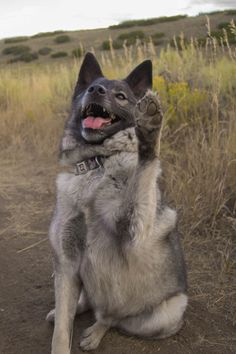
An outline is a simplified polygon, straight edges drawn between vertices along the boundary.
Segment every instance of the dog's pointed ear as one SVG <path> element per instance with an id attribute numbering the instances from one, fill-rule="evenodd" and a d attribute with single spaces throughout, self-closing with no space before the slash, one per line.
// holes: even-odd
<path id="1" fill-rule="evenodd" d="M 75 88 L 73 97 L 77 96 L 80 92 L 84 90 L 96 79 L 104 76 L 102 72 L 101 68 L 97 60 L 93 54 L 89 52 L 88 51 L 85 56 L 81 66 L 77 82 Z"/>
<path id="2" fill-rule="evenodd" d="M 124 80 L 124 81 L 128 83 L 134 94 L 137 98 L 141 98 L 145 93 L 148 89 L 152 89 L 152 64 L 151 60 L 146 60 L 143 62 L 134 69 Z"/>

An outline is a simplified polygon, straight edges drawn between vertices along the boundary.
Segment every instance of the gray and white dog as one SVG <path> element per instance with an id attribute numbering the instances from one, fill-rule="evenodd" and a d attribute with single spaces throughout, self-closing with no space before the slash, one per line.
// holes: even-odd
<path id="1" fill-rule="evenodd" d="M 61 173 L 57 179 L 57 204 L 50 230 L 50 239 L 53 250 L 55 270 L 55 290 L 56 308 L 48 314 L 47 319 L 55 322 L 52 344 L 52 354 L 69 354 L 71 349 L 72 332 L 74 316 L 89 309 L 94 311 L 96 323 L 84 331 L 81 337 L 80 345 L 83 350 L 95 349 L 108 329 L 114 327 L 128 334 L 151 338 L 163 338 L 174 334 L 182 327 L 183 315 L 187 305 L 185 265 L 176 226 L 176 212 L 163 204 L 158 186 L 158 178 L 161 172 L 157 151 L 162 119 L 162 113 L 157 95 L 150 90 L 152 86 L 152 62 L 147 60 L 140 64 L 123 80 L 109 80 L 104 77 L 97 61 L 93 54 L 87 53 L 82 64 L 72 100 L 72 108 L 61 145 L 61 160 L 64 165 L 71 166 L 75 170 Z"/>

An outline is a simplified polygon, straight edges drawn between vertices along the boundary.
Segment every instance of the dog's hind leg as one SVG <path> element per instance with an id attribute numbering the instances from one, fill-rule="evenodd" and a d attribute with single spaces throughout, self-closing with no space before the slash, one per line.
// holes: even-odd
<path id="1" fill-rule="evenodd" d="M 121 321 L 117 326 L 117 328 L 129 335 L 134 335 L 145 338 L 149 338 L 158 339 L 168 337 L 178 332 L 182 326 L 183 322 L 183 315 L 187 305 L 187 294 L 181 293 L 173 296 L 169 299 L 164 301 L 150 312 L 144 313 L 137 316 L 129 317 Z"/>

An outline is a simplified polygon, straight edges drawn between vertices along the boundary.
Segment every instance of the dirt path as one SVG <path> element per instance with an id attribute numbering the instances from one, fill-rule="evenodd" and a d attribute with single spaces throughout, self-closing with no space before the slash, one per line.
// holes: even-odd
<path id="1" fill-rule="evenodd" d="M 45 321 L 46 314 L 53 307 L 54 301 L 51 258 L 49 244 L 47 240 L 47 232 L 54 202 L 54 190 L 53 183 L 55 172 L 50 166 L 42 164 L 35 168 L 29 167 L 29 164 L 14 165 L 7 163 L 3 163 L 0 179 L 0 247 L 1 251 L 0 260 L 0 354 L 49 354 L 53 327 Z M 109 331 L 103 340 L 99 348 L 93 353 L 116 354 L 146 353 L 151 354 L 157 353 L 170 354 L 200 353 L 209 354 L 228 354 L 236 352 L 236 332 L 229 314 L 231 303 L 235 297 L 225 296 L 228 300 L 220 307 L 208 306 L 209 301 L 220 299 L 214 292 L 214 285 L 210 281 L 212 277 L 203 276 L 205 271 L 201 264 L 197 264 L 198 268 L 193 268 L 192 257 L 192 244 L 184 246 L 190 268 L 189 272 L 190 294 L 191 298 L 184 327 L 179 334 L 169 339 L 157 341 L 145 341 L 135 338 L 127 337 L 114 330 Z M 73 354 L 81 353 L 79 346 L 79 335 L 86 326 L 92 323 L 93 319 L 91 312 L 77 318 L 75 324 L 73 346 Z M 204 255 L 211 251 L 205 244 L 202 248 Z"/>

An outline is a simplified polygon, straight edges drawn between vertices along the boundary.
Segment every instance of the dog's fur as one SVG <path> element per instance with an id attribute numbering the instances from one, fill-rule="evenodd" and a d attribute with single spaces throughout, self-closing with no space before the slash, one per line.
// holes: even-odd
<path id="1" fill-rule="evenodd" d="M 152 84 L 152 70 L 150 61 L 143 62 L 124 80 L 108 80 L 104 78 L 98 63 L 93 55 L 88 52 L 82 65 L 72 101 L 72 112 L 66 125 L 61 147 L 61 160 L 64 165 L 72 166 L 77 162 L 97 156 L 103 156 L 103 167 L 92 170 L 82 176 L 67 172 L 59 174 L 57 181 L 57 204 L 50 230 L 50 240 L 54 252 L 56 309 L 48 313 L 47 320 L 53 321 L 55 315 L 55 325 L 52 344 L 52 354 L 70 354 L 73 322 L 75 314 L 91 309 L 95 312 L 96 323 L 82 333 L 80 345 L 85 351 L 96 348 L 107 330 L 112 326 L 129 334 L 145 337 L 162 338 L 174 334 L 181 328 L 183 315 L 187 304 L 185 267 L 176 226 L 176 212 L 163 204 L 157 182 L 161 172 L 160 166 L 157 156 L 157 148 L 162 118 L 158 97 L 149 90 Z M 84 108 L 89 102 L 96 102 L 121 118 L 118 122 L 101 130 L 83 129 L 81 119 Z"/>

